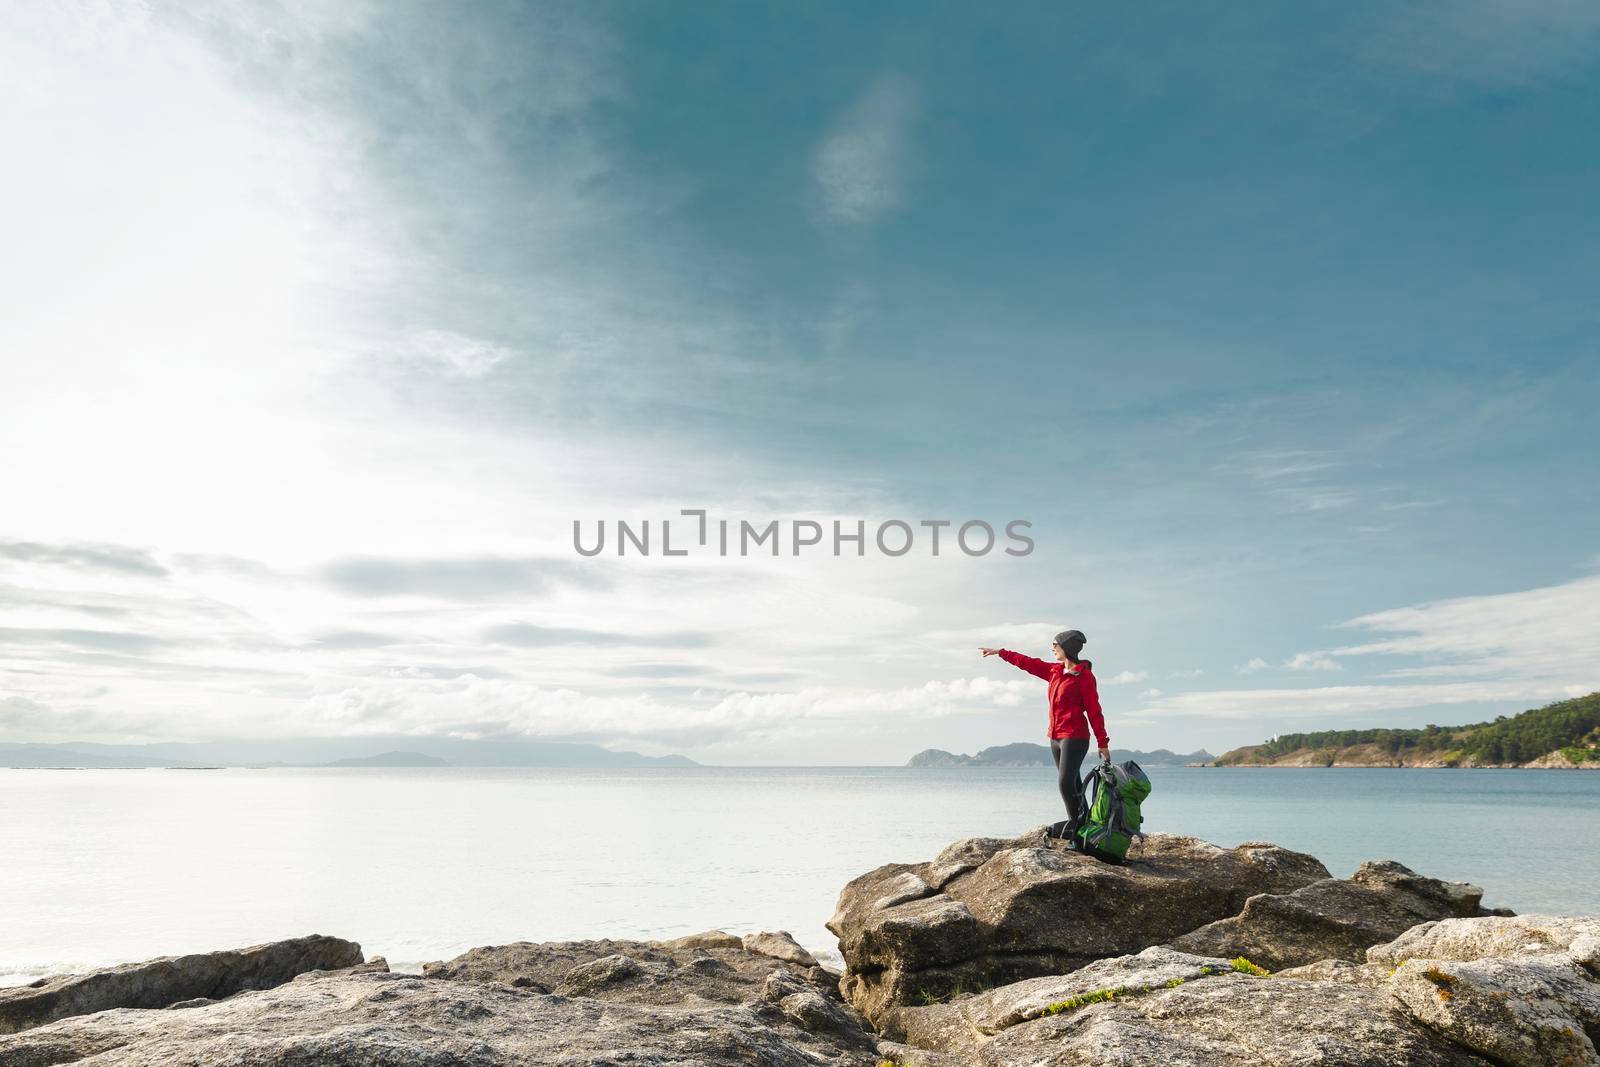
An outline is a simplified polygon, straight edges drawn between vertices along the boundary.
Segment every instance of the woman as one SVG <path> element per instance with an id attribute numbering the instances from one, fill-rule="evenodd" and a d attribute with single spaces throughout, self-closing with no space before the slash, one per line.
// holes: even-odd
<path id="1" fill-rule="evenodd" d="M 1082 813 L 1081 764 L 1087 752 L 1091 726 L 1098 744 L 1098 754 L 1103 761 L 1110 758 L 1109 742 L 1090 661 L 1077 658 L 1087 640 L 1079 630 L 1067 630 L 1057 635 L 1051 648 L 1056 662 L 1050 663 L 1005 649 L 980 648 L 983 657 L 999 655 L 1003 660 L 1048 682 L 1048 701 L 1050 712 L 1050 745 L 1058 776 L 1058 787 L 1067 808 L 1069 833 L 1079 826 Z"/>

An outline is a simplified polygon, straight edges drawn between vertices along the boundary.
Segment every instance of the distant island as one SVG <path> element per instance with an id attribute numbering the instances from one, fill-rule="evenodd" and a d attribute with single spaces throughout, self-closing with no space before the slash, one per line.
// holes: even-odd
<path id="1" fill-rule="evenodd" d="M 907 763 L 906 767 L 935 768 L 962 767 L 991 767 L 1010 768 L 1054 765 L 1049 747 L 1035 743 L 1019 742 L 985 748 L 974 755 L 959 754 L 937 749 L 928 749 L 914 755 Z M 1178 754 L 1166 749 L 1150 751 L 1112 749 L 1112 760 L 1119 763 L 1129 760 L 1148 766 L 1177 766 L 1212 762 L 1218 758 L 1203 749 L 1189 754 Z"/>
<path id="2" fill-rule="evenodd" d="M 1419 729 L 1366 729 L 1284 734 L 1264 743 L 1231 750 L 1215 760 L 1217 766 L 1338 767 L 1454 767 L 1579 768 L 1600 769 L 1600 693 L 1593 693 L 1488 722 L 1452 727 L 1429 725 Z"/>
<path id="3" fill-rule="evenodd" d="M 330 761 L 322 766 L 337 767 L 396 767 L 405 768 L 450 766 L 447 760 L 437 757 L 415 752 L 399 751 L 389 751 L 372 756 L 344 758 Z"/>
<path id="4" fill-rule="evenodd" d="M 167 742 L 143 744 L 107 744 L 91 742 L 0 743 L 0 767 L 24 769 L 124 769 L 157 768 L 189 769 L 227 767 L 270 768 L 293 767 L 503 767 L 582 768 L 697 767 L 698 763 L 682 755 L 650 756 L 583 743 L 522 740 L 489 740 L 396 735 L 343 738 L 246 739 L 203 742 Z"/>

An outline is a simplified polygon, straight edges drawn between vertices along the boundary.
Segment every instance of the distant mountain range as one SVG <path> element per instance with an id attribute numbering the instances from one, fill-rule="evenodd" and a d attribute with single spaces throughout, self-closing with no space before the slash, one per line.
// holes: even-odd
<path id="1" fill-rule="evenodd" d="M 957 754 L 937 749 L 929 749 L 918 753 L 907 762 L 907 767 L 1013 767 L 1054 766 L 1048 746 L 1033 743 L 1019 742 L 982 749 L 975 755 Z M 1115 749 L 1110 750 L 1113 761 L 1119 763 L 1131 760 L 1146 766 L 1178 766 L 1215 761 L 1216 757 L 1203 749 L 1189 754 L 1178 754 L 1165 749 L 1150 751 Z"/>
<path id="2" fill-rule="evenodd" d="M 581 768 L 698 767 L 697 762 L 680 755 L 654 757 L 582 743 L 508 740 L 503 741 L 403 736 L 357 738 L 314 738 L 135 744 L 105 744 L 88 742 L 40 743 L 0 743 L 0 767 L 25 768 L 278 767 L 282 766 L 389 767 L 417 767 L 438 766 Z"/>
<path id="3" fill-rule="evenodd" d="M 437 757 L 414 752 L 390 751 L 367 757 L 352 757 L 330 761 L 324 766 L 337 767 L 401 767 L 405 768 L 450 766 L 447 760 Z"/>

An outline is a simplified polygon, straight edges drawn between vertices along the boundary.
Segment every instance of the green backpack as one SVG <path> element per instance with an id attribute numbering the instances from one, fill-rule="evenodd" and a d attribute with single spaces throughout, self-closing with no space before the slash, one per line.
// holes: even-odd
<path id="1" fill-rule="evenodd" d="M 1106 760 L 1090 772 L 1087 813 L 1077 833 L 1081 850 L 1109 863 L 1122 864 L 1134 836 L 1142 836 L 1141 802 L 1150 794 L 1151 785 L 1147 776 L 1137 764 L 1130 760 L 1117 767 Z"/>

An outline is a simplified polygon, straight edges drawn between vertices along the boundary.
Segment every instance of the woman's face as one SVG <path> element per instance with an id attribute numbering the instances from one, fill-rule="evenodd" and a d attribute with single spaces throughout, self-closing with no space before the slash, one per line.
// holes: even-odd
<path id="1" fill-rule="evenodd" d="M 1075 640 L 1070 643 L 1070 648 L 1064 648 L 1057 642 L 1052 642 L 1052 652 L 1058 662 L 1066 663 L 1070 661 L 1073 656 L 1080 652 L 1083 646 Z"/>

